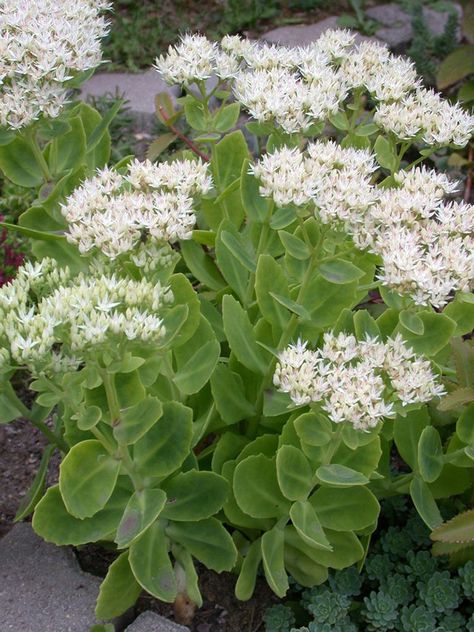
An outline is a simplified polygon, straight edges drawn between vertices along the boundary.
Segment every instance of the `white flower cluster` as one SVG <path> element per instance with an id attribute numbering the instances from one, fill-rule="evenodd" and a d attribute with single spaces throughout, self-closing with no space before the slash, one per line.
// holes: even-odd
<path id="1" fill-rule="evenodd" d="M 374 114 L 374 120 L 385 132 L 393 132 L 398 138 L 407 140 L 419 135 L 426 144 L 443 146 L 450 144 L 465 146 L 474 132 L 474 116 L 469 115 L 458 103 L 453 104 L 442 98 L 438 93 L 420 87 L 415 93 L 406 94 L 401 100 L 394 103 L 383 103 L 379 105 Z"/>
<path id="2" fill-rule="evenodd" d="M 201 35 L 186 35 L 176 47 L 170 47 L 168 54 L 157 59 L 155 67 L 168 83 L 189 85 L 195 81 L 202 81 L 214 75 L 231 81 L 235 97 L 258 122 L 274 122 L 287 133 L 308 131 L 313 124 L 323 121 L 336 112 L 351 90 L 367 91 L 375 101 L 374 119 L 381 128 L 394 133 L 401 139 L 421 138 L 429 145 L 465 145 L 474 131 L 474 118 L 461 108 L 442 99 L 438 94 L 420 87 L 413 64 L 407 59 L 391 54 L 387 47 L 373 42 L 354 43 L 354 35 L 344 30 L 328 30 L 309 47 L 289 48 L 244 40 L 236 36 L 224 36 L 219 47 Z"/>
<path id="3" fill-rule="evenodd" d="M 272 196 L 278 206 L 283 206 L 291 203 L 300 206 L 314 202 L 317 214 L 323 222 L 341 228 L 352 236 L 355 244 L 361 250 L 368 249 L 382 258 L 383 265 L 379 277 L 382 282 L 402 294 L 410 294 L 418 305 L 430 303 L 436 307 L 443 307 L 452 291 L 470 291 L 474 277 L 474 209 L 472 205 L 444 201 L 445 196 L 453 193 L 457 186 L 442 175 L 423 167 L 397 173 L 395 177 L 397 185 L 389 188 L 374 186 L 371 176 L 376 169 L 375 157 L 368 151 L 340 147 L 336 143 L 319 141 L 308 145 L 306 153 L 296 149 L 283 148 L 266 155 L 251 170 L 261 182 L 260 193 L 264 196 Z"/>
<path id="4" fill-rule="evenodd" d="M 335 423 L 348 421 L 357 429 L 365 430 L 375 427 L 382 418 L 395 416 L 395 403 L 400 402 L 403 406 L 413 403 L 426 402 L 445 393 L 443 387 L 438 383 L 429 362 L 409 349 L 399 336 L 384 343 L 376 339 L 357 341 L 354 336 L 341 333 L 336 336 L 330 331 L 324 335 L 323 346 L 315 351 L 307 349 L 307 343 L 298 342 L 280 353 L 273 380 L 280 391 L 288 393 L 295 404 L 302 405 L 317 401 Z"/>
<path id="5" fill-rule="evenodd" d="M 81 253 L 85 254 L 96 248 L 112 259 L 136 248 L 145 237 L 149 237 L 147 243 L 190 239 L 195 221 L 193 196 L 208 192 L 212 186 L 212 181 L 205 164 L 197 160 L 182 160 L 169 163 L 153 164 L 149 161 L 141 162 L 136 160 L 129 165 L 128 172 L 124 175 L 109 169 L 102 170 L 94 177 L 86 181 L 69 196 L 62 208 L 62 213 L 69 224 L 68 241 L 77 245 Z"/>
<path id="6" fill-rule="evenodd" d="M 371 208 L 367 217 L 367 233 L 372 235 L 370 249 L 382 257 L 383 267 L 379 275 L 380 280 L 401 294 L 409 293 L 417 304 L 429 303 L 439 308 L 446 304 L 452 291 L 470 292 L 474 279 L 474 206 L 460 202 L 443 203 L 444 196 L 452 192 L 457 185 L 449 182 L 445 176 L 422 168 L 396 174 L 399 188 L 380 189 L 380 200 Z"/>
<path id="7" fill-rule="evenodd" d="M 101 12 L 111 7 L 108 0 L 8 0 L 0 2 L 0 126 L 19 129 L 28 125 L 42 114 L 52 118 L 57 117 L 65 102 L 67 94 L 67 81 L 79 73 L 95 67 L 101 62 L 100 40 L 107 33 L 108 25 Z"/>
<path id="8" fill-rule="evenodd" d="M 115 346 L 122 339 L 158 342 L 162 339 L 165 331 L 160 313 L 165 306 L 173 301 L 172 293 L 168 288 L 142 280 L 119 279 L 113 275 L 80 275 L 73 277 L 69 270 L 59 268 L 53 260 L 45 259 L 39 263 L 26 265 L 19 269 L 16 279 L 0 289 L 0 344 L 2 365 L 11 363 L 27 367 L 33 373 L 44 370 L 53 372 L 77 368 L 83 361 L 88 352 L 111 340 Z"/>

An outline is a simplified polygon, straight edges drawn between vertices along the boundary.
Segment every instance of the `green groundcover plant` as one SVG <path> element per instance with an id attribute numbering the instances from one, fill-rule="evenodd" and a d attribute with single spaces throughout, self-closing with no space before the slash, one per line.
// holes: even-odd
<path id="1" fill-rule="evenodd" d="M 408 510 L 404 497 L 398 496 L 383 503 L 381 517 L 388 525 L 379 531 L 361 572 L 355 567 L 330 572 L 328 584 L 305 590 L 295 582 L 290 583 L 290 595 L 286 603 L 273 606 L 266 611 L 264 618 L 266 632 L 355 632 L 362 630 L 386 632 L 391 630 L 403 632 L 471 632 L 474 628 L 472 600 L 474 593 L 474 563 L 471 559 L 457 568 L 449 569 L 446 557 L 432 557 L 428 548 L 430 544 L 429 530 L 413 509 Z M 442 511 L 451 515 L 454 508 L 444 504 Z"/>
<path id="2" fill-rule="evenodd" d="M 308 49 L 285 49 L 225 36 L 219 46 L 198 35 L 188 35 L 155 64 L 162 77 L 184 89 L 176 112 L 165 98 L 158 99 L 159 115 L 170 129 L 161 146 L 179 137 L 189 148 L 159 164 L 128 159 L 106 168 L 111 146 L 107 128 L 114 112 L 102 117 L 85 104 L 52 107 L 67 98 L 67 88 L 101 58 L 86 56 L 104 33 L 101 2 L 29 3 L 10 1 L 0 15 L 7 40 L 0 105 L 2 140 L 0 166 L 6 178 L 35 191 L 36 201 L 15 227 L 31 240 L 33 258 L 0 293 L 1 422 L 24 416 L 50 439 L 37 478 L 17 518 L 33 513 L 33 529 L 46 540 L 61 545 L 108 541 L 120 552 L 101 586 L 96 615 L 106 621 L 132 606 L 142 589 L 169 603 L 182 594 L 201 605 L 195 560 L 216 571 L 234 571 L 238 599 L 251 598 L 259 568 L 278 597 L 288 591 L 288 574 L 307 588 L 325 583 L 329 571 L 363 563 L 379 517 L 379 499 L 407 492 L 430 529 L 443 523 L 436 500 L 466 491 L 472 483 L 474 457 L 472 343 L 461 339 L 474 327 L 472 205 L 450 200 L 458 185 L 421 163 L 440 147 L 466 145 L 474 128 L 474 120 L 459 107 L 420 87 L 411 63 L 375 43 L 354 44 L 351 33 L 330 30 Z M 54 448 L 63 453 L 58 484 L 43 492 L 48 460 Z M 27 381 L 35 399 L 28 408 L 14 391 L 20 377 Z M 401 473 L 391 470 L 392 459 L 403 460 Z M 236 130 L 242 109 L 251 120 Z M 192 129 L 192 138 L 182 133 L 180 118 Z M 24 93 L 33 109 L 24 112 Z"/>

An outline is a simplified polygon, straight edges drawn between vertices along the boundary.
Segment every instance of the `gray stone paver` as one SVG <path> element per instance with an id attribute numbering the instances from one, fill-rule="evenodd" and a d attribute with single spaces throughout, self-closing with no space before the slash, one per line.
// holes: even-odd
<path id="1" fill-rule="evenodd" d="M 317 40 L 323 32 L 329 29 L 342 28 L 337 25 L 338 17 L 332 16 L 315 23 L 290 26 L 279 27 L 266 33 L 261 36 L 262 40 L 269 43 L 279 44 L 292 47 L 297 46 L 305 46 L 310 44 Z M 356 41 L 361 41 L 371 39 L 358 33 L 356 33 Z"/>
<path id="2" fill-rule="evenodd" d="M 183 626 L 168 620 L 155 613 L 149 611 L 141 614 L 130 626 L 126 628 L 126 632 L 189 632 L 189 628 Z"/>
<path id="3" fill-rule="evenodd" d="M 389 3 L 370 8 L 365 12 L 369 17 L 379 22 L 382 26 L 375 32 L 375 36 L 379 39 L 383 40 L 390 47 L 396 50 L 408 44 L 412 38 L 411 16 L 398 5 L 393 3 Z M 436 35 L 442 34 L 449 16 L 448 12 L 439 12 L 427 7 L 423 7 L 423 12 L 427 25 L 432 32 Z M 462 9 L 457 3 L 454 7 L 460 17 L 462 14 Z"/>
<path id="4" fill-rule="evenodd" d="M 59 547 L 45 542 L 34 533 L 30 525 L 26 523 L 18 523 L 0 542 L 0 632 L 89 632 L 90 627 L 95 623 L 94 609 L 100 583 L 99 579 L 82 571 L 72 551 L 67 547 Z"/>
<path id="5" fill-rule="evenodd" d="M 81 97 L 85 98 L 89 95 L 98 97 L 107 93 L 115 94 L 118 90 L 119 95 L 125 97 L 132 112 L 139 113 L 146 115 L 154 115 L 155 111 L 155 95 L 161 92 L 168 92 L 172 97 L 179 96 L 179 89 L 176 87 L 170 87 L 163 81 L 157 71 L 152 68 L 144 72 L 135 74 L 119 72 L 115 73 L 100 72 L 96 74 L 82 86 Z"/>

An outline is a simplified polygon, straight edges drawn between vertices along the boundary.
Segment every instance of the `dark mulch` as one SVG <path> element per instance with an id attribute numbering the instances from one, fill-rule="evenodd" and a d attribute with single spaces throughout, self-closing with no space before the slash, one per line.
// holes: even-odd
<path id="1" fill-rule="evenodd" d="M 12 526 L 15 514 L 22 499 L 32 483 L 40 462 L 43 449 L 46 443 L 41 433 L 25 421 L 19 420 L 0 427 L 0 536 L 4 535 Z"/>

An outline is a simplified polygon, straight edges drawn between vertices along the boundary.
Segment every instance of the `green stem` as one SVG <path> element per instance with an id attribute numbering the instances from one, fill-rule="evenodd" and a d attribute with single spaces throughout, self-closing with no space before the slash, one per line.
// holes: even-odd
<path id="1" fill-rule="evenodd" d="M 49 442 L 57 446 L 58 449 L 64 453 L 68 453 L 69 447 L 62 437 L 47 426 L 43 421 L 35 419 L 32 415 L 32 411 L 26 406 L 18 398 L 15 403 L 21 412 L 22 416 L 36 428 L 47 438 Z"/>
<path id="2" fill-rule="evenodd" d="M 410 142 L 405 142 L 403 143 L 402 143 L 399 151 L 397 157 L 397 163 L 395 168 L 392 173 L 392 174 L 398 172 L 400 168 L 401 162 L 405 154 L 409 148 L 411 144 Z"/>
<path id="3" fill-rule="evenodd" d="M 121 411 L 117 393 L 113 378 L 105 369 L 100 371 L 106 393 L 108 405 L 111 416 L 111 421 L 112 427 L 117 426 L 121 421 Z M 141 477 L 137 474 L 135 465 L 130 455 L 127 445 L 118 443 L 118 448 L 116 452 L 120 458 L 124 467 L 132 482 L 136 491 L 141 491 L 145 486 Z M 102 442 L 109 442 L 102 436 Z"/>
<path id="4" fill-rule="evenodd" d="M 258 263 L 258 258 L 265 248 L 270 230 L 270 226 L 267 220 L 262 226 L 260 234 L 256 252 L 256 260 Z M 254 294 L 256 277 L 255 273 L 251 273 L 249 279 L 246 294 L 244 298 L 244 306 L 248 309 L 249 305 L 252 301 Z"/>
<path id="5" fill-rule="evenodd" d="M 261 416 L 263 411 L 263 397 L 265 389 L 270 385 L 276 362 L 274 357 L 270 363 L 269 368 L 262 381 L 261 386 L 257 394 L 256 403 L 257 414 L 249 420 L 247 431 L 247 436 L 254 439 L 257 434 Z M 314 249 L 314 251 L 304 275 L 296 301 L 298 304 L 302 299 L 306 291 L 308 285 L 312 277 L 312 274 L 318 262 L 316 257 L 317 249 Z M 280 337 L 278 344 L 278 349 L 285 347 L 291 339 L 298 324 L 298 316 L 293 313 Z"/>
<path id="6" fill-rule="evenodd" d="M 61 452 L 66 453 L 68 452 L 69 448 L 66 442 L 62 438 L 54 433 L 44 422 L 31 419 L 27 417 L 28 421 L 30 421 L 34 427 L 35 427 L 47 438 L 49 442 L 57 446 L 57 447 Z"/>
<path id="7" fill-rule="evenodd" d="M 42 171 L 45 181 L 50 182 L 52 178 L 48 165 L 40 148 L 37 141 L 36 132 L 33 126 L 27 130 L 24 134 L 24 139 L 26 140 L 30 147 L 38 165 Z"/>
<path id="8" fill-rule="evenodd" d="M 406 167 L 406 171 L 410 170 L 411 169 L 428 158 L 429 158 L 431 154 L 426 156 L 421 156 L 411 163 Z"/>
<path id="9" fill-rule="evenodd" d="M 348 132 L 348 135 L 353 132 L 357 124 L 357 120 L 361 112 L 363 103 L 363 89 L 358 89 L 354 91 L 354 99 L 352 105 L 354 106 L 352 111 L 352 115 L 350 119 L 350 124 Z"/>

